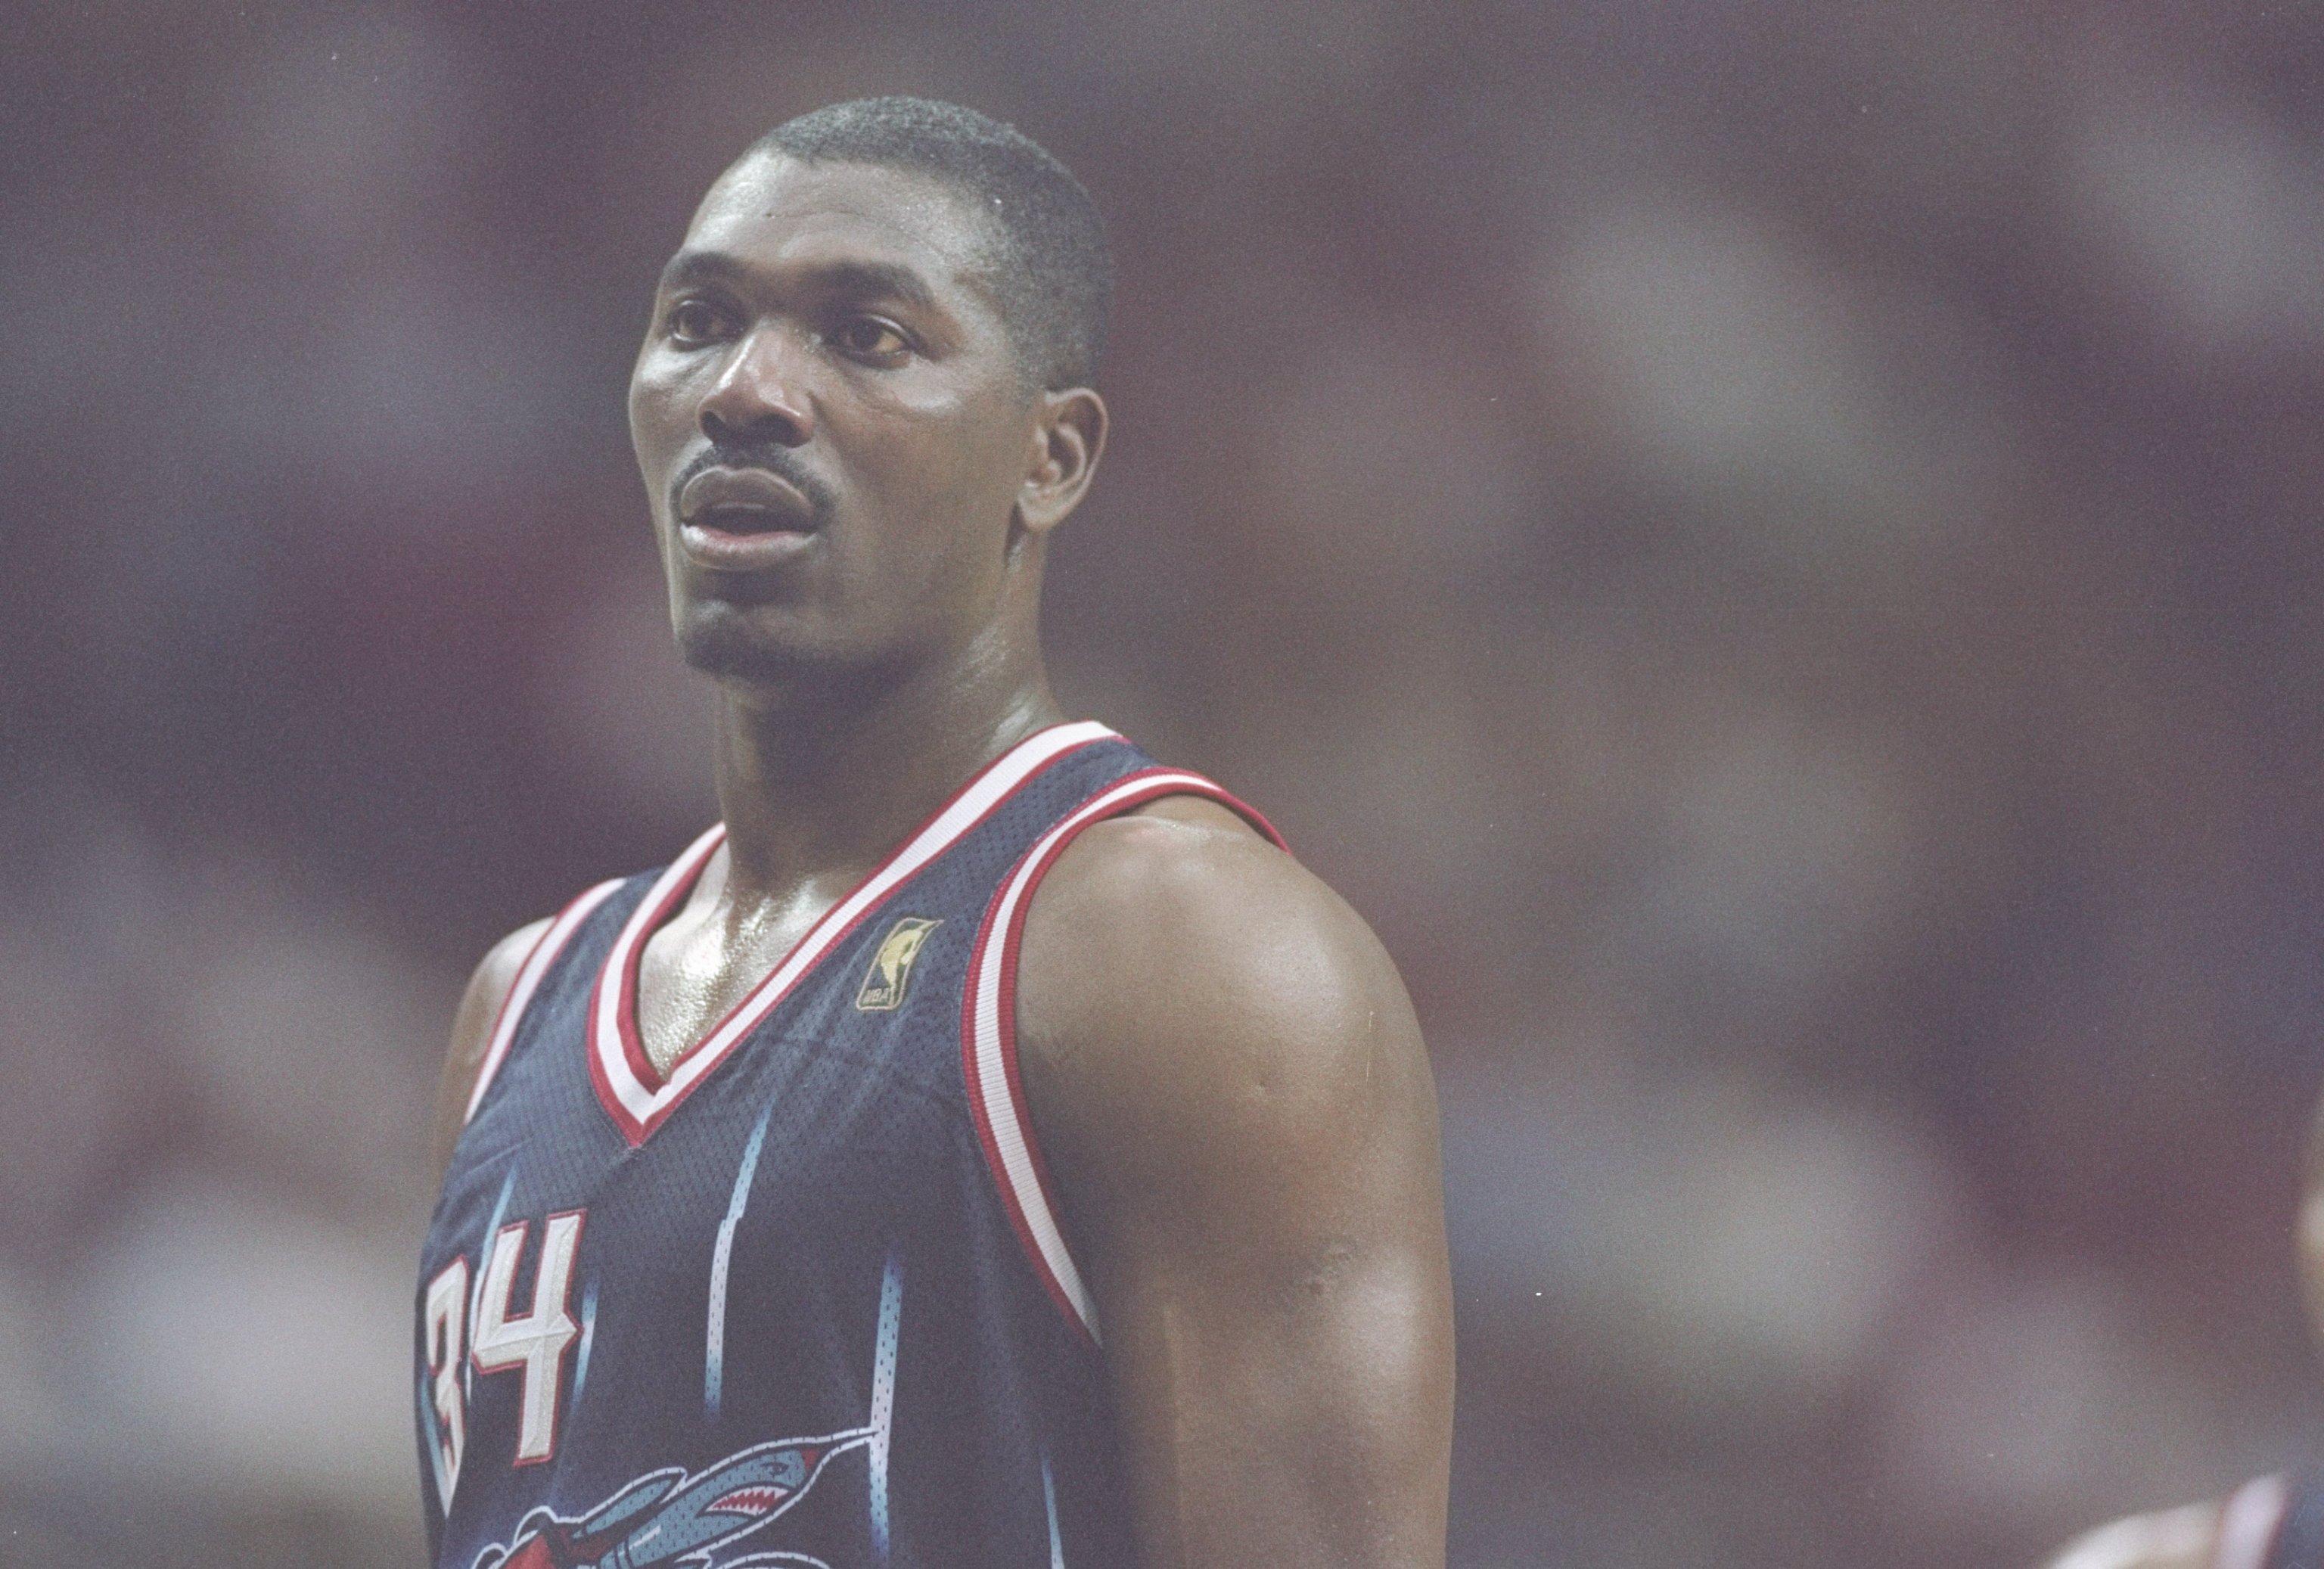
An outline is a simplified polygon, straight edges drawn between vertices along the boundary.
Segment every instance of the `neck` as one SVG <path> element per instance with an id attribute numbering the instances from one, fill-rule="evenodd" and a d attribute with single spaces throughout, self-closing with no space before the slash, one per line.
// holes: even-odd
<path id="1" fill-rule="evenodd" d="M 726 900 L 733 904 L 782 899 L 817 876 L 867 868 L 885 856 L 979 770 L 1027 736 L 1062 720 L 1038 652 L 978 650 L 941 668 L 890 678 L 838 682 L 810 695 L 793 688 L 775 697 L 760 689 L 724 685 L 718 706 L 715 782 L 727 831 Z"/>

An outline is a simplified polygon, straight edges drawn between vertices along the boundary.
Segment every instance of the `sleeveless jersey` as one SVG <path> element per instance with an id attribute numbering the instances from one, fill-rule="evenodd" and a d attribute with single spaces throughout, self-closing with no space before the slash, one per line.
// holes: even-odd
<path id="1" fill-rule="evenodd" d="M 1025 1115 L 1014 1058 L 1014 968 L 1025 913 L 1039 877 L 1084 826 L 1167 794 L 1208 795 L 1265 824 L 1201 777 L 1162 768 L 1102 725 L 1078 723 L 1037 734 L 987 767 L 842 901 L 663 1080 L 639 1043 L 636 986 L 645 941 L 681 904 L 724 836 L 714 827 L 667 869 L 595 887 L 556 918 L 521 966 L 490 1041 L 422 1255 L 416 1352 L 420 1446 L 434 1563 L 441 1569 L 687 1569 L 1112 1565 L 1133 1556 L 1095 1320 Z"/>
<path id="2" fill-rule="evenodd" d="M 2324 1477 L 2270 1475 L 2247 1483 L 2230 1497 L 2223 1511 L 2218 1538 L 2210 1560 L 2210 1569 L 2324 1569 Z"/>

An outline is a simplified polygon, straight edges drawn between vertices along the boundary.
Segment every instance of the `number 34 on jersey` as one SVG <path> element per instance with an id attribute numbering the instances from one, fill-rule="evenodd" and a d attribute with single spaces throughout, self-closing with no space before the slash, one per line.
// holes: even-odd
<path id="1" fill-rule="evenodd" d="M 442 1498 L 448 1500 L 459 1472 L 465 1446 L 466 1402 L 473 1375 L 521 1374 L 516 1465 L 545 1463 L 555 1452 L 558 1409 L 565 1362 L 582 1330 L 570 1311 L 571 1277 L 586 1213 L 578 1210 L 551 1214 L 541 1223 L 529 1311 L 511 1312 L 520 1266 L 532 1247 L 532 1222 L 514 1222 L 498 1230 L 480 1277 L 473 1279 L 467 1257 L 458 1255 L 429 1281 L 424 1299 L 425 1349 L 437 1427 L 432 1451 Z"/>

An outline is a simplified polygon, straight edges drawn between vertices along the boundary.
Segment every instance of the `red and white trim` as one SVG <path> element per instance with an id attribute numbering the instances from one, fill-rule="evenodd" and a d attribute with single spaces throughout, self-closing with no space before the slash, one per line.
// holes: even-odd
<path id="1" fill-rule="evenodd" d="M 2282 1475 L 2271 1475 L 2247 1482 L 2230 1497 L 2223 1510 L 2216 1549 L 2211 1561 L 2212 1569 L 2262 1569 L 2272 1553 L 2289 1511 L 2292 1490 Z"/>
<path id="2" fill-rule="evenodd" d="M 546 973 L 574 931 L 622 882 L 615 878 L 587 890 L 566 908 L 536 939 L 502 1004 L 490 1041 L 463 1117 L 463 1125 L 472 1120 L 510 1048 L 522 1016 Z"/>
<path id="3" fill-rule="evenodd" d="M 1191 795 L 1218 801 L 1242 816 L 1280 848 L 1284 841 L 1263 817 L 1209 780 L 1189 772 L 1157 768 L 1130 774 L 1091 797 L 1035 843 L 1004 881 L 988 908 L 972 951 L 964 1005 L 963 1052 L 969 1103 L 984 1153 L 1027 1258 L 1059 1309 L 1094 1343 L 1099 1337 L 1094 1306 L 1064 1238 L 1052 1184 L 1026 1112 L 1016 1042 L 1016 978 L 1024 922 L 1038 884 L 1074 838 L 1089 826 L 1164 797 Z"/>
<path id="4" fill-rule="evenodd" d="M 1119 736 L 1102 724 L 1084 722 L 1055 726 L 1026 739 L 984 769 L 852 891 L 824 915 L 785 958 L 684 1057 L 663 1082 L 646 1057 L 636 1026 L 637 974 L 645 942 L 686 896 L 725 837 L 723 824 L 706 832 L 664 872 L 624 927 L 607 955 L 591 1001 L 588 1030 L 589 1071 L 601 1102 L 633 1147 L 643 1142 L 686 1096 L 779 1004 L 810 970 L 903 883 L 964 837 L 1029 780 L 1069 752 Z"/>

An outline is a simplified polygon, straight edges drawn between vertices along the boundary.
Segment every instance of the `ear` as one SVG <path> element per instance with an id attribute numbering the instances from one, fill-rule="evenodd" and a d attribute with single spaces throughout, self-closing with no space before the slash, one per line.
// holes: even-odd
<path id="1" fill-rule="evenodd" d="M 1106 438 L 1109 414 L 1102 399 L 1093 389 L 1078 388 L 1038 393 L 1027 470 L 1016 503 L 1020 526 L 1030 534 L 1041 535 L 1063 521 L 1080 503 L 1092 483 Z"/>

